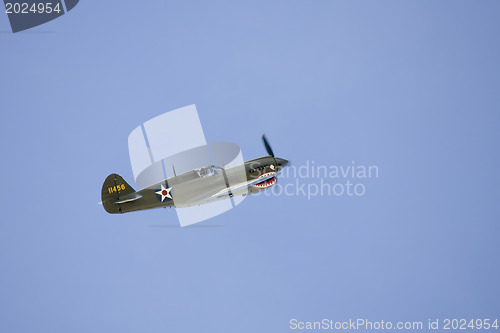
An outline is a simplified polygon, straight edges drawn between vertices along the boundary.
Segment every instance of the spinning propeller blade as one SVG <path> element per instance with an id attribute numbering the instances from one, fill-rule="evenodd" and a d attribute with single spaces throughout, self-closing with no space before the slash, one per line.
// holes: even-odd
<path id="1" fill-rule="evenodd" d="M 275 156 L 269 143 L 265 135 L 266 134 L 262 134 L 262 138 L 263 142 L 268 154 L 273 157 L 275 157 Z"/>

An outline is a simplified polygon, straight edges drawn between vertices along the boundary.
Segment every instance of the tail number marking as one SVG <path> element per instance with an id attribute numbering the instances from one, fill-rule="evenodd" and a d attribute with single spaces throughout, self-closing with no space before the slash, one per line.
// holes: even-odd
<path id="1" fill-rule="evenodd" d="M 119 184 L 113 187 L 108 187 L 108 191 L 110 194 L 116 192 L 117 192 L 125 190 L 125 185 L 123 184 Z"/>

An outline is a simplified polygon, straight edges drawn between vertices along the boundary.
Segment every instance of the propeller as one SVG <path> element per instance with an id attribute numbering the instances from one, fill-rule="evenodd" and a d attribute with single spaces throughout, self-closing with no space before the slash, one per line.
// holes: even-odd
<path id="1" fill-rule="evenodd" d="M 275 176 L 275 180 L 277 184 L 278 179 L 277 175 L 279 174 L 281 169 L 288 164 L 288 161 L 284 159 L 275 157 L 274 153 L 264 133 L 263 133 L 261 137 L 262 139 L 267 152 L 274 160 L 276 164 L 276 169 L 274 168 L 271 170 L 275 170 L 276 175 Z"/>
<path id="2" fill-rule="evenodd" d="M 275 156 L 269 143 L 265 135 L 266 134 L 262 134 L 262 138 L 263 142 L 268 154 L 274 158 Z"/>

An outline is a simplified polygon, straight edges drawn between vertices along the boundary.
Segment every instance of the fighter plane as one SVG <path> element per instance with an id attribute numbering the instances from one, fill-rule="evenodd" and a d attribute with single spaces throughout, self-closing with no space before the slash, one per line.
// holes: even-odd
<path id="1" fill-rule="evenodd" d="M 224 168 L 216 165 L 209 165 L 174 176 L 137 191 L 132 188 L 119 174 L 112 174 L 107 177 L 103 184 L 101 197 L 104 208 L 108 213 L 115 214 L 162 207 L 174 207 L 178 208 L 201 205 L 235 196 L 251 194 L 262 191 L 276 184 L 278 173 L 288 164 L 287 160 L 276 157 L 267 139 L 263 133 L 262 139 L 268 155 L 233 166 Z M 241 179 L 242 181 L 228 181 L 228 179 Z"/>

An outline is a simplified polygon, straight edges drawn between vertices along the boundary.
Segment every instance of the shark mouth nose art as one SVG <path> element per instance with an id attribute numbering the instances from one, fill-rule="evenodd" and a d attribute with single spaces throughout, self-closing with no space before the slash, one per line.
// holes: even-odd
<path id="1" fill-rule="evenodd" d="M 275 184 L 277 180 L 275 176 L 276 176 L 276 172 L 270 171 L 272 172 L 267 172 L 260 175 L 257 179 L 266 178 L 264 181 L 254 184 L 253 187 L 261 189 L 267 188 Z"/>

